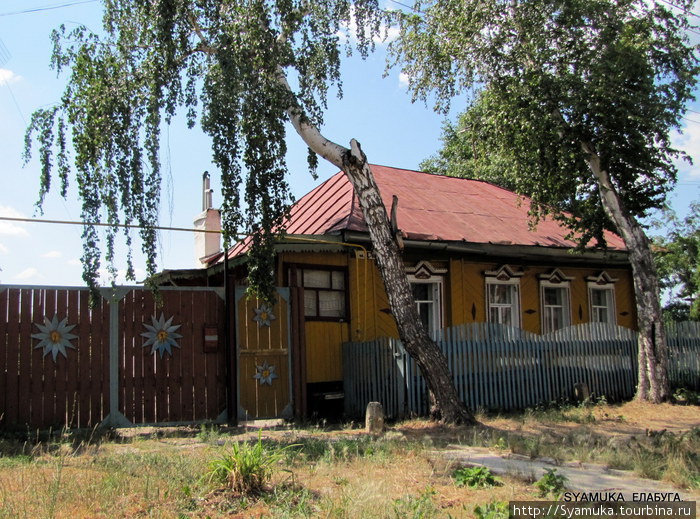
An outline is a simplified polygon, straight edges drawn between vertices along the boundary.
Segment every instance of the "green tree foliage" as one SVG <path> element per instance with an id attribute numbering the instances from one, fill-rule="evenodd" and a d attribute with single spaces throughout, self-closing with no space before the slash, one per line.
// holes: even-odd
<path id="1" fill-rule="evenodd" d="M 103 34 L 96 35 L 83 26 L 69 32 L 63 26 L 52 33 L 54 48 L 51 64 L 59 73 L 68 71 L 68 85 L 58 105 L 34 112 L 26 135 L 25 160 L 36 150 L 41 164 L 41 187 L 39 208 L 57 175 L 64 197 L 70 182 L 74 182 L 82 201 L 82 220 L 111 223 L 105 245 L 107 261 L 113 273 L 114 247 L 120 224 L 138 224 L 149 275 L 156 273 L 156 234 L 152 227 L 157 223 L 161 183 L 160 132 L 181 109 L 190 128 L 199 122 L 212 143 L 213 159 L 221 170 L 223 198 L 222 216 L 226 244 L 240 235 L 252 234 L 250 282 L 266 298 L 272 293 L 273 237 L 288 210 L 291 198 L 287 180 L 285 125 L 291 108 L 308 124 L 320 127 L 329 89 L 340 88 L 340 58 L 355 49 L 365 57 L 380 34 L 387 15 L 379 9 L 375 0 L 322 0 L 236 1 L 192 0 L 104 0 Z M 96 283 L 100 261 L 99 235 L 90 223 L 84 229 L 84 278 L 91 286 Z M 317 165 L 316 154 L 308 154 L 312 173 Z M 295 85 L 294 91 L 281 77 L 289 77 Z M 131 235 L 126 231 L 126 241 L 131 250 Z M 134 278 L 129 254 L 129 278 Z"/>
<path id="2" fill-rule="evenodd" d="M 700 320 L 700 203 L 696 202 L 690 205 L 689 215 L 681 221 L 674 215 L 670 215 L 671 228 L 666 236 L 655 239 L 655 257 L 661 288 L 666 290 L 669 298 L 664 308 L 665 318 L 673 321 Z"/>
<path id="3" fill-rule="evenodd" d="M 447 120 L 444 124 L 441 138 L 442 146 L 436 154 L 421 162 L 420 169 L 430 173 L 485 181 L 513 191 L 518 191 L 518 180 L 517 167 L 510 158 L 488 147 L 488 135 L 483 135 L 484 126 L 482 121 L 485 103 L 477 100 L 463 113 L 459 116 L 455 124 Z M 486 94 L 480 94 L 480 98 Z"/>
<path id="4" fill-rule="evenodd" d="M 584 242 L 592 238 L 602 239 L 605 217 L 599 194 L 600 187 L 588 164 L 582 142 L 592 143 L 631 217 L 647 216 L 649 210 L 660 207 L 675 183 L 677 170 L 673 161 L 682 153 L 672 147 L 669 132 L 678 127 L 696 81 L 699 68 L 694 46 L 689 45 L 684 30 L 689 27 L 687 17 L 663 3 L 639 0 L 523 1 L 454 1 L 421 3 L 421 14 L 404 17 L 403 36 L 393 47 L 395 57 L 401 61 L 415 99 L 425 99 L 436 92 L 438 109 L 446 109 L 453 97 L 471 87 L 480 91 L 458 124 L 458 129 L 470 128 L 477 138 L 471 140 L 475 157 L 493 153 L 501 163 L 513 163 L 517 191 L 532 197 L 538 214 L 547 214 L 563 207 L 575 212 L 567 222 L 581 233 Z M 693 2 L 681 2 L 681 7 L 689 9 Z"/>
<path id="5" fill-rule="evenodd" d="M 671 131 L 678 128 L 697 81 L 698 67 L 697 49 L 688 40 L 690 0 L 669 3 L 659 0 L 443 0 L 416 4 L 416 12 L 402 18 L 402 36 L 393 46 L 394 60 L 402 65 L 415 99 L 425 99 L 434 94 L 437 109 L 446 109 L 454 96 L 467 90 L 484 92 L 476 101 L 480 115 L 478 132 L 486 148 L 517 167 L 517 189 L 532 198 L 534 217 L 551 214 L 568 224 L 584 245 L 591 240 L 604 245 L 603 232 L 609 221 L 626 242 L 634 272 L 640 342 L 638 398 L 657 401 L 668 396 L 666 350 L 656 278 L 649 240 L 637 219 L 662 206 L 677 177 L 676 160 L 684 155 L 671 145 Z"/>

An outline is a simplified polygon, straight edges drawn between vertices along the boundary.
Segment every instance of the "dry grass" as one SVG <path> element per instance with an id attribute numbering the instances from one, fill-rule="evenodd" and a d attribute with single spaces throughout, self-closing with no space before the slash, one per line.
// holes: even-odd
<path id="1" fill-rule="evenodd" d="M 688 431 L 700 426 L 700 408 L 689 406 L 651 406 L 631 403 L 620 406 L 543 410 L 506 416 L 480 416 L 482 427 L 446 427 L 419 420 L 394 425 L 380 440 L 367 437 L 355 429 L 324 430 L 319 428 L 263 431 L 263 440 L 281 446 L 297 443 L 302 446 L 288 449 L 263 497 L 248 497 L 213 487 L 206 476 L 208 464 L 223 452 L 232 441 L 257 438 L 257 431 L 196 431 L 177 429 L 168 431 L 140 429 L 120 432 L 120 437 L 107 441 L 96 440 L 88 445 L 60 439 L 32 444 L 0 439 L 0 519 L 8 518 L 193 517 L 324 517 L 333 518 L 474 517 L 474 506 L 496 501 L 536 498 L 537 490 L 530 482 L 505 477 L 502 486 L 484 489 L 457 487 L 450 476 L 456 467 L 433 455 L 433 450 L 451 442 L 539 450 L 543 456 L 556 446 L 561 457 L 610 456 L 612 466 L 615 451 L 621 463 L 629 463 L 628 455 L 620 455 L 619 447 L 638 442 L 640 458 L 648 463 L 642 469 L 669 482 L 684 486 L 698 478 L 696 459 L 681 452 L 696 441 Z M 653 464 L 674 462 L 663 470 Z"/>

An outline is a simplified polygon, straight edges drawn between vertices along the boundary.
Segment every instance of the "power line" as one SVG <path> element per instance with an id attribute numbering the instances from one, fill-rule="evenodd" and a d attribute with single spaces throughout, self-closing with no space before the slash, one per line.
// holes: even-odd
<path id="1" fill-rule="evenodd" d="M 421 14 L 427 14 L 422 11 L 406 4 L 398 1 L 399 0 L 389 0 L 393 3 L 411 10 L 412 11 L 417 12 Z"/>
<path id="2" fill-rule="evenodd" d="M 24 14 L 32 13 L 63 8 L 78 5 L 96 2 L 100 0 L 78 0 L 71 2 L 44 6 L 17 11 L 2 13 L 0 13 L 0 17 L 10 16 Z"/>
<path id="3" fill-rule="evenodd" d="M 72 221 L 30 218 L 10 217 L 0 216 L 0 221 L 9 221 L 27 223 L 44 223 L 70 225 L 87 225 L 103 227 L 117 227 L 135 229 L 148 229 L 174 231 L 189 232 L 213 233 L 220 234 L 223 232 L 219 230 L 198 229 L 177 227 L 155 226 L 144 226 L 132 224 L 112 224 L 100 222 L 90 222 Z"/>
<path id="4" fill-rule="evenodd" d="M 668 0 L 659 0 L 662 2 L 683 12 L 686 14 L 693 16 L 700 19 L 700 15 L 699 15 L 672 2 Z"/>

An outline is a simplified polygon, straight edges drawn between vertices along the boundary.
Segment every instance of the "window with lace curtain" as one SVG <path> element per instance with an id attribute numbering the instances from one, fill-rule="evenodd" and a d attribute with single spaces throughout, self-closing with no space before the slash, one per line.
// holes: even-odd
<path id="1" fill-rule="evenodd" d="M 304 314 L 307 320 L 320 320 L 343 321 L 347 319 L 347 312 L 346 271 L 342 269 L 296 267 L 297 280 L 304 290 Z"/>

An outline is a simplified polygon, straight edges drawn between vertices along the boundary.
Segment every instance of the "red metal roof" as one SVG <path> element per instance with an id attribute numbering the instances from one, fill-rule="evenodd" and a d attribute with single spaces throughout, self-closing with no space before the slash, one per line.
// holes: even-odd
<path id="1" fill-rule="evenodd" d="M 386 208 L 390 210 L 393 194 L 398 197 L 397 223 L 405 239 L 431 241 L 447 241 L 569 248 L 577 246 L 575 242 L 566 238 L 569 230 L 552 219 L 541 220 L 534 229 L 530 229 L 528 212 L 530 204 L 529 199 L 483 181 L 456 178 L 382 166 L 371 165 Z M 288 234 L 320 235 L 346 230 L 367 232 L 357 198 L 348 179 L 343 172 L 339 172 L 295 203 L 286 227 Z M 606 237 L 608 248 L 615 250 L 626 250 L 625 244 L 619 236 L 608 232 Z M 230 257 L 236 256 L 247 248 L 245 244 L 240 244 L 230 250 Z"/>

